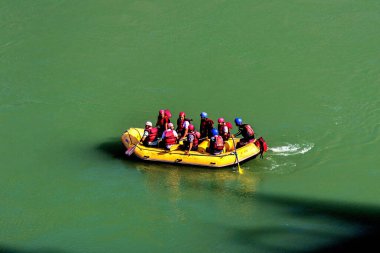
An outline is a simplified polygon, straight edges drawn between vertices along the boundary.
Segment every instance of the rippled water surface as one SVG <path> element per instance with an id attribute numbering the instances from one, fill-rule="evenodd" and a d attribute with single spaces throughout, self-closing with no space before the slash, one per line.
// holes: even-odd
<path id="1" fill-rule="evenodd" d="M 298 0 L 206 1 L 62 1 L 6 1 L 0 1 L 0 201 L 0 252 L 304 252 L 347 252 L 347 248 L 363 250 L 367 246 L 375 246 L 380 222 L 379 154 L 380 148 L 380 32 L 380 2 L 347 0 L 315 1 Z M 160 108 L 170 108 L 175 116 L 182 110 L 199 125 L 199 112 L 206 111 L 213 120 L 223 117 L 230 121 L 237 116 L 252 124 L 257 134 L 267 140 L 270 149 L 262 159 L 251 160 L 241 165 L 245 173 L 240 175 L 232 168 L 216 170 L 147 163 L 125 158 L 119 136 L 130 127 L 142 127 L 147 119 L 153 121 Z"/>

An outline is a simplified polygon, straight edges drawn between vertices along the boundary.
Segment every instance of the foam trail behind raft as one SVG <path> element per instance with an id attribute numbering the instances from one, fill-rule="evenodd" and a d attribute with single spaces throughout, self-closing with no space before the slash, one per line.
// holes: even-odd
<path id="1" fill-rule="evenodd" d="M 273 155 L 287 156 L 291 155 L 304 154 L 309 151 L 314 147 L 314 144 L 313 143 L 310 143 L 306 144 L 289 144 L 282 146 L 277 147 L 273 147 L 269 148 Z"/>

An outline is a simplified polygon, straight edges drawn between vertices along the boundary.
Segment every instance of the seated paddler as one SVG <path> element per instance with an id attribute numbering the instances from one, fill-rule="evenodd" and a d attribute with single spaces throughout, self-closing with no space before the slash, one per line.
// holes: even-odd
<path id="1" fill-rule="evenodd" d="M 217 129 L 212 129 L 211 133 L 212 133 L 213 136 L 210 139 L 210 145 L 208 151 L 210 153 L 214 155 L 217 155 L 222 153 L 224 148 L 224 142 L 223 137 L 219 135 L 219 133 Z"/>
<path id="2" fill-rule="evenodd" d="M 222 136 L 223 140 L 226 141 L 230 138 L 230 130 L 225 121 L 224 118 L 218 118 L 218 131 L 220 136 Z"/>
<path id="3" fill-rule="evenodd" d="M 156 127 L 158 128 L 159 134 L 160 136 L 167 128 L 168 130 L 168 123 L 170 123 L 170 120 L 168 116 L 165 112 L 165 110 L 161 109 L 160 111 L 159 109 L 158 119 L 157 117 Z"/>
<path id="4" fill-rule="evenodd" d="M 188 154 L 189 154 L 190 151 L 196 151 L 198 148 L 200 133 L 196 131 L 195 130 L 194 125 L 190 124 L 188 127 L 188 131 L 189 131 L 187 135 L 187 140 L 184 141 L 184 145 L 185 153 Z"/>
<path id="5" fill-rule="evenodd" d="M 255 141 L 255 134 L 253 128 L 248 124 L 243 124 L 243 122 L 241 118 L 235 118 L 235 123 L 239 130 L 238 131 L 235 135 L 236 136 L 242 135 L 243 139 L 242 137 L 237 145 L 237 148 L 241 147 L 247 144 Z"/>
<path id="6" fill-rule="evenodd" d="M 181 112 L 179 113 L 179 117 L 177 120 L 177 128 L 176 130 L 178 134 L 180 139 L 185 139 L 187 136 L 189 131 L 188 128 L 189 124 L 190 126 L 190 122 L 193 119 L 185 118 L 186 116 L 185 112 Z"/>
<path id="7" fill-rule="evenodd" d="M 152 146 L 157 146 L 158 144 L 157 138 L 158 136 L 158 129 L 154 127 L 152 127 L 152 122 L 148 121 L 147 121 L 145 125 L 144 133 L 140 141 L 140 143 L 144 145 L 149 147 Z"/>
<path id="8" fill-rule="evenodd" d="M 168 123 L 168 129 L 164 131 L 161 138 L 164 143 L 164 148 L 170 150 L 170 147 L 176 144 L 177 144 L 178 135 L 176 131 L 175 132 L 173 123 Z"/>
<path id="9" fill-rule="evenodd" d="M 202 112 L 200 115 L 201 119 L 200 126 L 200 130 L 201 138 L 205 138 L 206 137 L 210 138 L 214 135 L 212 135 L 212 131 L 214 124 L 213 120 L 212 120 L 208 118 L 208 114 L 206 112 Z"/>

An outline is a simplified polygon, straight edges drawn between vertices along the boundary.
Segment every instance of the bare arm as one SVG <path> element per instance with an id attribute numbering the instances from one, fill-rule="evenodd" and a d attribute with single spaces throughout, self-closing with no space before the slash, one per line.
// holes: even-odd
<path id="1" fill-rule="evenodd" d="M 188 128 L 186 128 L 185 131 L 184 135 L 180 137 L 183 138 L 187 137 L 188 133 Z"/>

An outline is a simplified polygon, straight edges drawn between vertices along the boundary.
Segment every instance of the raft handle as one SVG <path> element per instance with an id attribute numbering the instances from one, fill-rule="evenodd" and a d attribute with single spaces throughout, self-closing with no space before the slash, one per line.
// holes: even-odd
<path id="1" fill-rule="evenodd" d="M 217 163 L 213 162 L 210 162 L 211 165 L 215 165 Z"/>
<path id="2" fill-rule="evenodd" d="M 148 159 L 150 157 L 148 156 L 144 156 L 144 159 Z"/>
<path id="3" fill-rule="evenodd" d="M 178 163 L 182 161 L 182 159 L 176 159 L 175 162 Z"/>

